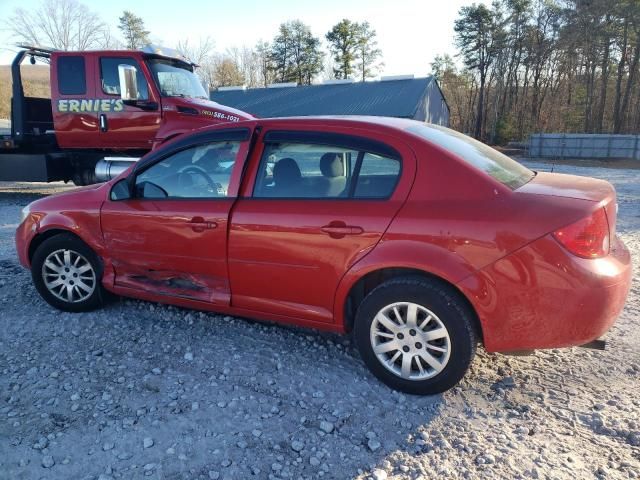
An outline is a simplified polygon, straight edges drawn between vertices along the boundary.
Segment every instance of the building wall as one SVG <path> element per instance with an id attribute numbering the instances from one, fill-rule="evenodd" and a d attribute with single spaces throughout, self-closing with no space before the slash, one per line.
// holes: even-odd
<path id="1" fill-rule="evenodd" d="M 420 114 L 420 118 L 415 119 L 447 127 L 449 126 L 449 109 L 443 96 L 442 93 L 435 80 L 434 80 L 429 83 L 424 98 L 424 114 Z"/>

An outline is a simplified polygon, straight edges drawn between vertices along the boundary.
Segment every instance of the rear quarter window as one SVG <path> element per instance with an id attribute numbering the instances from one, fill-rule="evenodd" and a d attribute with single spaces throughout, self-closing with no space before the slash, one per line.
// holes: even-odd
<path id="1" fill-rule="evenodd" d="M 535 173 L 514 160 L 483 143 L 469 137 L 463 134 L 447 128 L 435 125 L 425 125 L 419 124 L 409 127 L 407 130 L 447 150 L 475 168 L 487 174 L 499 182 L 514 190 L 529 182 L 535 175 Z"/>
<path id="2" fill-rule="evenodd" d="M 81 56 L 62 56 L 58 58 L 57 65 L 58 87 L 59 93 L 63 95 L 82 95 L 86 93 L 86 80 L 85 59 Z"/>

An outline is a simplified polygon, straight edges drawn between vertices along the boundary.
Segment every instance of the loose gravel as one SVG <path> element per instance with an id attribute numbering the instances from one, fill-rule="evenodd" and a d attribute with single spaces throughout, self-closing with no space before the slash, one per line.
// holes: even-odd
<path id="1" fill-rule="evenodd" d="M 69 188 L 61 184 L 0 184 L 0 479 L 229 479 L 370 478 L 377 479 L 538 478 L 542 479 L 637 478 L 640 474 L 640 279 L 640 171 L 560 166 L 556 170 L 608 179 L 617 187 L 619 198 L 619 233 L 632 251 L 636 268 L 631 294 L 623 314 L 607 336 L 608 348 L 604 353 L 577 348 L 542 351 L 523 358 L 480 352 L 461 385 L 442 395 L 415 398 L 389 390 L 369 375 L 349 338 L 131 300 L 120 300 L 95 313 L 69 314 L 55 311 L 38 297 L 28 273 L 18 265 L 12 240 L 22 207 L 39 196 Z M 549 164 L 533 164 L 539 170 L 549 170 Z"/>

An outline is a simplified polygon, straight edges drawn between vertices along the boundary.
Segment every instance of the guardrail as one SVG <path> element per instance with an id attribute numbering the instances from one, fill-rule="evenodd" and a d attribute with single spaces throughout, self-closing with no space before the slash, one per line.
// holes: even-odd
<path id="1" fill-rule="evenodd" d="M 640 135 L 589 134 L 533 134 L 529 136 L 528 149 L 528 155 L 532 158 L 574 158 L 597 159 L 633 159 L 640 160 Z"/>

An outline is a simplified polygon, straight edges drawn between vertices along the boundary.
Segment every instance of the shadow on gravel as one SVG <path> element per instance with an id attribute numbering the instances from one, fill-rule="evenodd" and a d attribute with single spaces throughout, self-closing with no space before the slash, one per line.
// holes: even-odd
<path id="1" fill-rule="evenodd" d="M 155 478 L 265 478 L 271 474 L 278 478 L 318 478 L 352 478 L 385 462 L 389 455 L 426 452 L 421 434 L 439 414 L 444 404 L 443 396 L 413 398 L 390 390 L 369 374 L 348 337 L 128 300 L 117 300 L 102 310 L 85 314 L 60 313 L 43 304 L 36 295 L 9 306 L 1 317 L 0 343 L 8 346 L 7 364 L 12 364 L 12 374 L 0 377 L 0 391 L 11 391 L 11 405 L 0 400 L 0 407 L 20 422 L 0 422 L 0 431 L 13 441 L 0 449 L 10 473 L 42 473 L 42 450 L 32 446 L 48 442 L 47 452 L 57 463 L 47 472 L 47 478 L 93 478 L 109 470 L 117 478 L 138 478 L 142 464 L 155 473 Z M 151 438 L 154 446 L 144 448 L 144 439 Z M 22 313 L 29 303 L 29 314 Z"/>

